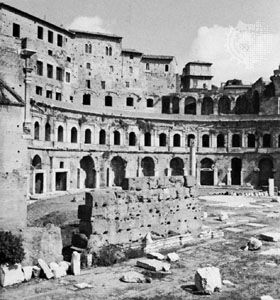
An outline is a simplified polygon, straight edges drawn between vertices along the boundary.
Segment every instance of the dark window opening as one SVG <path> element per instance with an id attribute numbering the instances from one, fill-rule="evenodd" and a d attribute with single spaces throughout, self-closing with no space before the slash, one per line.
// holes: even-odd
<path id="1" fill-rule="evenodd" d="M 231 110 L 231 108 L 230 99 L 228 97 L 224 96 L 223 96 L 219 99 L 218 106 L 218 110 L 219 114 L 230 114 Z"/>
<path id="2" fill-rule="evenodd" d="M 66 191 L 67 187 L 67 172 L 57 172 L 56 175 L 56 191 Z"/>
<path id="3" fill-rule="evenodd" d="M 114 131 L 113 136 L 114 134 L 114 145 L 120 145 L 120 133 L 118 131 Z"/>
<path id="4" fill-rule="evenodd" d="M 38 86 L 36 86 L 36 94 L 42 96 L 43 91 L 42 87 Z"/>
<path id="5" fill-rule="evenodd" d="M 255 141 L 255 135 L 253 134 L 248 134 L 248 148 L 255 148 L 255 143 L 256 139 Z"/>
<path id="6" fill-rule="evenodd" d="M 194 145 L 195 137 L 195 135 L 191 134 L 189 134 L 188 137 L 187 141 L 188 147 L 190 147 Z"/>
<path id="7" fill-rule="evenodd" d="M 201 113 L 203 115 L 208 115 L 213 114 L 214 110 L 214 104 L 212 98 L 208 97 L 205 97 L 203 100 L 202 104 Z"/>
<path id="8" fill-rule="evenodd" d="M 264 134 L 263 137 L 263 147 L 266 148 L 270 148 L 271 146 L 271 135 L 269 134 Z"/>
<path id="9" fill-rule="evenodd" d="M 44 177 L 43 173 L 36 173 L 35 176 L 35 193 L 37 194 L 41 194 L 43 193 L 44 185 Z"/>
<path id="10" fill-rule="evenodd" d="M 43 62 L 41 61 L 37 61 L 36 66 L 37 71 L 37 75 L 42 76 L 43 74 Z"/>
<path id="11" fill-rule="evenodd" d="M 45 141 L 50 141 L 51 137 L 51 127 L 49 123 L 46 123 L 45 128 Z"/>
<path id="12" fill-rule="evenodd" d="M 64 131 L 62 126 L 59 126 L 58 128 L 58 132 L 57 141 L 59 142 L 63 142 L 64 136 Z"/>
<path id="13" fill-rule="evenodd" d="M 238 134 L 234 134 L 232 137 L 232 147 L 241 147 L 241 136 Z"/>
<path id="14" fill-rule="evenodd" d="M 101 88 L 104 89 L 106 88 L 106 82 L 105 81 L 101 81 Z"/>
<path id="15" fill-rule="evenodd" d="M 162 133 L 159 135 L 159 146 L 162 147 L 166 147 L 166 143 L 167 145 L 166 140 L 166 134 Z"/>
<path id="16" fill-rule="evenodd" d="M 185 108 L 184 112 L 185 114 L 196 115 L 196 100 L 194 98 L 188 97 L 190 98 L 185 99 Z"/>
<path id="17" fill-rule="evenodd" d="M 85 144 L 91 144 L 91 130 L 90 129 L 86 129 L 85 132 Z"/>
<path id="18" fill-rule="evenodd" d="M 165 66 L 165 72 L 168 72 L 169 70 L 169 65 L 167 63 Z"/>
<path id="19" fill-rule="evenodd" d="M 134 104 L 134 99 L 132 97 L 128 97 L 126 100 L 126 105 L 129 106 L 133 106 Z"/>
<path id="20" fill-rule="evenodd" d="M 166 114 L 170 114 L 170 98 L 166 97 L 163 97 L 162 102 L 162 113 Z"/>
<path id="21" fill-rule="evenodd" d="M 153 104 L 153 99 L 149 99 L 151 98 L 147 99 L 147 106 L 148 108 L 152 108 L 154 103 Z"/>
<path id="22" fill-rule="evenodd" d="M 77 130 L 74 126 L 71 130 L 71 143 L 77 143 Z"/>
<path id="23" fill-rule="evenodd" d="M 38 122 L 35 122 L 34 127 L 34 138 L 35 140 L 39 140 L 40 136 L 40 126 Z"/>
<path id="24" fill-rule="evenodd" d="M 91 64 L 90 63 L 86 63 L 86 68 L 89 69 L 91 68 Z"/>
<path id="25" fill-rule="evenodd" d="M 64 167 L 64 162 L 62 160 L 59 165 L 59 166 L 62 170 Z"/>
<path id="26" fill-rule="evenodd" d="M 69 83 L 71 79 L 71 76 L 69 72 L 66 72 L 66 82 Z"/>
<path id="27" fill-rule="evenodd" d="M 131 87 L 130 86 L 130 83 L 128 82 L 125 83 L 127 88 Z"/>
<path id="28" fill-rule="evenodd" d="M 224 148 L 225 146 L 225 139 L 223 134 L 219 134 L 217 137 L 217 148 Z"/>
<path id="29" fill-rule="evenodd" d="M 62 35 L 58 34 L 57 37 L 57 46 L 62 47 L 63 43 L 63 39 Z"/>
<path id="30" fill-rule="evenodd" d="M 48 50 L 48 54 L 49 56 L 53 56 L 53 51 L 52 50 Z"/>
<path id="31" fill-rule="evenodd" d="M 149 71 L 150 70 L 150 66 L 149 63 L 146 63 L 146 70 Z"/>
<path id="32" fill-rule="evenodd" d="M 13 23 L 13 36 L 17 38 L 20 38 L 20 25 L 15 23 Z"/>
<path id="33" fill-rule="evenodd" d="M 91 81 L 90 80 L 86 80 L 86 86 L 89 90 L 91 87 Z"/>
<path id="34" fill-rule="evenodd" d="M 151 145 L 151 134 L 148 132 L 146 132 L 144 138 L 144 146 L 146 146 L 150 147 Z"/>
<path id="35" fill-rule="evenodd" d="M 56 99 L 57 101 L 61 101 L 62 99 L 62 94 L 60 92 L 56 92 Z"/>
<path id="36" fill-rule="evenodd" d="M 278 146 L 280 149 L 280 134 L 278 137 Z"/>
<path id="37" fill-rule="evenodd" d="M 129 135 L 129 146 L 135 146 L 136 144 L 136 136 L 134 132 L 131 132 Z"/>
<path id="38" fill-rule="evenodd" d="M 181 145 L 181 136 L 179 134 L 175 134 L 173 137 L 173 147 L 180 147 Z"/>
<path id="39" fill-rule="evenodd" d="M 172 113 L 175 114 L 179 114 L 179 98 L 176 97 L 172 99 Z"/>
<path id="40" fill-rule="evenodd" d="M 39 26 L 37 28 L 37 38 L 43 40 L 43 27 Z"/>
<path id="41" fill-rule="evenodd" d="M 202 147 L 209 148 L 210 146 L 210 142 L 209 135 L 206 134 L 202 136 Z"/>
<path id="42" fill-rule="evenodd" d="M 49 64 L 47 64 L 47 77 L 49 78 L 53 78 L 53 66 Z"/>
<path id="43" fill-rule="evenodd" d="M 50 90 L 46 90 L 46 98 L 51 99 L 52 99 L 52 91 Z"/>
<path id="44" fill-rule="evenodd" d="M 49 30 L 48 33 L 48 41 L 49 43 L 53 43 L 53 32 Z"/>
<path id="45" fill-rule="evenodd" d="M 83 105 L 90 105 L 91 103 L 91 95 L 89 94 L 84 94 L 83 97 Z"/>
<path id="46" fill-rule="evenodd" d="M 62 68 L 58 67 L 56 69 L 56 79 L 60 81 L 63 81 L 63 72 Z"/>
<path id="47" fill-rule="evenodd" d="M 112 97 L 110 96 L 105 96 L 105 106 L 112 106 Z"/>
<path id="48" fill-rule="evenodd" d="M 144 158 L 143 158 L 141 162 L 142 172 L 144 176 L 155 176 L 155 167 L 154 160 L 150 157 L 146 157 Z"/>
<path id="49" fill-rule="evenodd" d="M 101 145 L 105 145 L 106 141 L 106 134 L 105 130 L 101 129 L 103 130 L 100 130 L 99 135 L 99 144 Z"/>
<path id="50" fill-rule="evenodd" d="M 71 57 L 67 56 L 67 61 L 70 62 L 71 62 Z"/>

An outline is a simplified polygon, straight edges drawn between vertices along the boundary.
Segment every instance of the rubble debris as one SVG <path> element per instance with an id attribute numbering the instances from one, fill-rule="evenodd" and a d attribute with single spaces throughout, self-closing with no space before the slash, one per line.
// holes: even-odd
<path id="1" fill-rule="evenodd" d="M 93 286 L 87 283 L 83 282 L 82 283 L 78 283 L 74 285 L 75 287 L 79 289 L 92 288 Z"/>
<path id="2" fill-rule="evenodd" d="M 50 268 L 53 273 L 55 278 L 59 278 L 67 275 L 66 272 L 65 268 L 63 266 L 59 266 L 57 263 L 53 262 L 50 263 Z"/>
<path id="3" fill-rule="evenodd" d="M 151 283 L 151 278 L 147 277 L 140 273 L 135 271 L 131 271 L 122 275 L 120 279 L 121 281 L 129 283 Z"/>
<path id="4" fill-rule="evenodd" d="M 23 282 L 25 278 L 23 273 L 21 264 L 15 264 L 13 265 L 1 265 L 0 268 L 0 285 L 3 287 Z"/>
<path id="5" fill-rule="evenodd" d="M 195 279 L 195 285 L 198 291 L 205 294 L 212 294 L 213 292 L 220 291 L 222 287 L 222 284 L 220 272 L 219 268 L 213 267 L 214 266 L 210 266 L 208 267 L 200 268 L 196 270 L 194 281 Z"/>
<path id="6" fill-rule="evenodd" d="M 91 267 L 92 266 L 93 258 L 92 254 L 87 254 L 86 257 L 86 261 L 87 267 Z"/>
<path id="7" fill-rule="evenodd" d="M 228 219 L 229 217 L 227 212 L 220 212 L 219 217 L 218 215 L 218 220 L 221 221 L 229 220 Z"/>
<path id="8" fill-rule="evenodd" d="M 174 252 L 172 253 L 168 253 L 167 256 L 167 260 L 171 262 L 174 262 L 179 261 L 180 258 L 178 254 Z"/>
<path id="9" fill-rule="evenodd" d="M 153 271 L 169 271 L 170 269 L 170 264 L 168 263 L 159 261 L 155 259 L 142 259 L 137 261 L 136 265 L 145 269 Z"/>
<path id="10" fill-rule="evenodd" d="M 31 280 L 33 271 L 33 266 L 23 266 L 22 269 L 24 276 L 24 280 L 27 281 Z"/>
<path id="11" fill-rule="evenodd" d="M 80 261 L 80 254 L 78 252 L 74 251 L 72 254 L 71 265 L 71 270 L 74 276 L 75 275 L 80 275 L 81 264 Z"/>
<path id="12" fill-rule="evenodd" d="M 41 268 L 37 266 L 33 266 L 32 270 L 32 274 L 34 278 L 38 278 L 40 275 L 42 269 Z"/>
<path id="13" fill-rule="evenodd" d="M 66 273 L 69 269 L 71 265 L 71 263 L 66 261 L 60 261 L 58 265 L 63 268 L 64 268 L 64 269 Z"/>
<path id="14" fill-rule="evenodd" d="M 48 266 L 46 262 L 42 259 L 38 259 L 38 263 L 41 268 L 43 271 L 47 279 L 50 279 L 54 277 L 54 276 L 51 270 Z"/>
<path id="15" fill-rule="evenodd" d="M 160 260 L 164 260 L 165 258 L 165 256 L 160 253 L 154 252 L 150 252 L 152 253 L 147 253 L 147 258 Z"/>
<path id="16" fill-rule="evenodd" d="M 280 241 L 280 232 L 265 232 L 260 234 L 260 238 L 265 241 L 276 242 Z"/>
<path id="17" fill-rule="evenodd" d="M 262 247 L 262 242 L 256 238 L 252 237 L 251 237 L 248 243 L 247 242 L 248 250 L 249 250 L 253 251 L 258 250 Z"/>

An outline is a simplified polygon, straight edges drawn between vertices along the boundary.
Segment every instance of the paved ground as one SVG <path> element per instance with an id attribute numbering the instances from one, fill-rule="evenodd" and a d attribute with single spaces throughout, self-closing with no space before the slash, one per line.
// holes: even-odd
<path id="1" fill-rule="evenodd" d="M 134 270 L 143 271 L 135 267 L 136 259 L 107 268 L 102 267 L 83 270 L 80 276 L 68 276 L 61 279 L 33 281 L 8 288 L 0 289 L 0 299 L 43 299 L 104 299 L 137 300 L 151 299 L 155 300 L 190 299 L 232 299 L 245 300 L 252 299 L 256 296 L 267 295 L 280 299 L 280 256 L 262 255 L 262 251 L 272 249 L 280 249 L 280 243 L 264 242 L 261 251 L 242 251 L 240 247 L 246 244 L 248 239 L 252 236 L 258 237 L 261 232 L 270 231 L 280 231 L 280 204 L 271 202 L 269 198 L 252 198 L 237 196 L 206 196 L 201 199 L 203 210 L 208 212 L 208 217 L 204 222 L 204 226 L 208 226 L 215 230 L 220 229 L 225 233 L 224 237 L 194 244 L 177 252 L 180 256 L 180 262 L 172 264 L 172 274 L 160 279 L 153 279 L 152 283 L 138 284 L 128 284 L 119 281 L 120 276 L 127 271 Z M 209 264 L 220 267 L 223 279 L 229 280 L 236 285 L 229 287 L 225 286 L 221 292 L 209 296 L 197 295 L 193 289 L 193 279 L 196 268 Z M 225 211 L 229 213 L 229 220 L 222 222 L 217 220 L 217 216 L 220 211 Z M 91 284 L 92 288 L 81 290 L 75 289 L 74 284 L 84 282 Z"/>

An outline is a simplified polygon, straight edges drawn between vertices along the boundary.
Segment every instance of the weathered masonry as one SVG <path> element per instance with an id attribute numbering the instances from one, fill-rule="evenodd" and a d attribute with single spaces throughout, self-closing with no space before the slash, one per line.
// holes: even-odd
<path id="1" fill-rule="evenodd" d="M 23 192 L 15 198 L 8 193 L 0 194 L 1 201 L 24 203 L 27 198 L 44 198 L 60 193 L 74 192 L 87 188 L 121 186 L 124 178 L 195 175 L 198 185 L 240 185 L 251 184 L 255 187 L 267 186 L 268 178 L 275 178 L 276 187 L 280 185 L 279 157 L 280 145 L 279 115 L 280 111 L 280 70 L 275 70 L 269 84 L 260 79 L 250 86 L 244 85 L 238 79 L 229 80 L 219 88 L 212 86 L 211 62 L 188 62 L 180 77 L 176 70 L 176 60 L 173 56 L 144 54 L 135 49 L 122 49 L 122 37 L 111 34 L 67 30 L 5 4 L 0 4 L 0 78 L 1 120 L 8 120 L 0 123 L 2 140 L 0 162 L 2 166 L 1 187 L 11 187 L 8 175 L 20 172 L 18 186 Z"/>

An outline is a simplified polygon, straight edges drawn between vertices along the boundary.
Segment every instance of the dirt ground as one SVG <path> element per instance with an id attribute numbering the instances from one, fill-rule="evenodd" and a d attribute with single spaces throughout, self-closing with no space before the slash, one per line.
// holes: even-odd
<path id="1" fill-rule="evenodd" d="M 265 250 L 280 248 L 280 243 L 264 242 L 261 250 L 255 251 L 244 251 L 239 248 L 245 245 L 250 237 L 258 237 L 260 233 L 268 231 L 280 231 L 280 203 L 275 203 L 267 198 L 251 198 L 239 196 L 207 196 L 201 198 L 202 211 L 207 211 L 208 217 L 203 223 L 215 230 L 220 229 L 224 232 L 224 237 L 196 243 L 192 245 L 178 250 L 180 261 L 171 265 L 171 274 L 159 279 L 153 279 L 151 283 L 133 284 L 121 282 L 119 279 L 123 273 L 133 270 L 142 272 L 145 270 L 135 267 L 136 259 L 109 267 L 101 267 L 82 270 L 81 276 L 67 276 L 60 279 L 50 280 L 38 279 L 11 287 L 0 289 L 0 299 L 10 300 L 15 299 L 34 299 L 38 300 L 57 299 L 98 299 L 142 300 L 146 299 L 181 300 L 195 299 L 244 300 L 253 299 L 262 295 L 270 295 L 275 299 L 280 298 L 280 256 L 269 256 L 261 254 Z M 194 276 L 196 268 L 211 265 L 221 268 L 222 280 L 226 279 L 232 282 L 235 286 L 223 286 L 222 291 L 209 295 L 198 295 L 194 289 Z M 222 211 L 228 212 L 229 220 L 221 222 L 217 220 L 217 215 Z M 83 282 L 90 284 L 93 288 L 79 289 L 75 288 L 74 284 Z"/>

